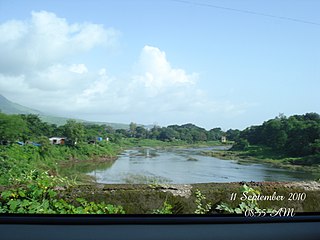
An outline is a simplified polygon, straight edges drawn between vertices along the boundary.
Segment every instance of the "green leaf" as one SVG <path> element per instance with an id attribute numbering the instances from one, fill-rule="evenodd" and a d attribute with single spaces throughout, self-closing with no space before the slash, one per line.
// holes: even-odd
<path id="1" fill-rule="evenodd" d="M 18 192 L 19 196 L 24 197 L 26 197 L 26 195 L 24 191 L 20 190 Z"/>
<path id="2" fill-rule="evenodd" d="M 236 212 L 234 213 L 241 214 L 242 214 L 242 210 L 240 208 L 236 208 L 234 211 Z"/>

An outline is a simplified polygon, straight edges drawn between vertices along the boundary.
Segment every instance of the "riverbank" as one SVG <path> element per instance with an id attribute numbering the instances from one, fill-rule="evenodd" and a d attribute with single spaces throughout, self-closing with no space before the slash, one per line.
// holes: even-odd
<path id="1" fill-rule="evenodd" d="M 260 200 L 254 202 L 255 207 L 263 211 L 270 208 L 274 211 L 287 210 L 294 216 L 298 213 L 320 213 L 320 207 L 318 203 L 320 196 L 320 182 L 313 181 L 293 182 L 242 182 L 220 183 L 182 184 L 109 184 L 71 185 L 64 179 L 53 177 L 46 174 L 33 171 L 34 179 L 20 177 L 20 184 L 18 189 L 7 186 L 0 186 L 0 191 L 3 193 L 0 198 L 0 212 L 5 213 L 28 213 L 83 214 L 89 213 L 93 214 L 114 213 L 139 214 L 217 214 L 227 213 L 217 209 L 222 205 L 234 209 L 250 203 L 244 197 L 250 196 Z M 46 185 L 38 185 L 40 180 Z M 51 179 L 54 183 L 45 180 Z"/>
<path id="2" fill-rule="evenodd" d="M 118 144 L 124 149 L 125 149 L 137 147 L 150 147 L 159 149 L 160 148 L 169 148 L 173 147 L 177 148 L 181 148 L 202 147 L 208 147 L 217 146 L 224 145 L 222 146 L 228 145 L 228 143 L 224 144 L 223 144 L 219 141 L 202 141 L 194 143 L 189 143 L 185 141 L 180 140 L 166 141 L 162 141 L 154 139 L 149 139 L 129 138 L 125 138 L 118 142 Z"/>
<path id="3" fill-rule="evenodd" d="M 243 151 L 220 150 L 214 151 L 204 151 L 203 154 L 207 156 L 218 158 L 224 160 L 236 160 L 241 163 L 254 163 L 267 164 L 276 167 L 293 170 L 298 171 L 310 172 L 320 174 L 320 166 L 317 164 L 307 166 L 309 165 L 293 164 L 306 161 L 306 157 L 294 158 L 285 157 L 279 154 L 271 153 L 263 149 L 257 150 L 255 147 L 255 150 Z"/>
<path id="4" fill-rule="evenodd" d="M 67 177 L 71 179 L 75 179 L 80 180 L 84 177 L 86 183 L 88 177 L 81 173 L 86 171 L 84 167 L 88 168 L 87 170 L 100 168 L 102 164 L 108 164 L 113 162 L 117 156 L 122 150 L 117 144 L 106 142 L 93 145 L 94 144 L 85 144 L 83 143 L 73 147 L 60 145 L 49 145 L 45 147 L 41 147 L 29 145 L 19 146 L 21 145 L 16 145 L 0 146 L 0 185 L 9 185 L 9 178 L 17 178 L 29 171 L 36 169 L 43 171 L 48 171 L 50 175 Z"/>
<path id="5" fill-rule="evenodd" d="M 292 182 L 288 183 L 270 182 L 237 182 L 235 183 L 214 183 L 192 184 L 149 184 L 101 184 L 76 186 L 64 189 L 60 191 L 59 195 L 71 202 L 78 198 L 83 198 L 90 202 L 98 203 L 103 201 L 115 205 L 122 206 L 124 210 L 127 214 L 150 214 L 156 209 L 160 209 L 164 206 L 164 202 L 171 205 L 173 214 L 194 214 L 199 205 L 196 192 L 199 192 L 206 198 L 201 201 L 202 206 L 210 203 L 211 209 L 207 214 L 213 214 L 222 213 L 214 209 L 223 202 L 235 208 L 241 201 L 241 188 L 244 184 L 257 190 L 264 196 L 274 195 L 279 196 L 283 196 L 283 199 L 278 201 L 259 201 L 259 205 L 260 209 L 267 208 L 277 209 L 282 208 L 293 208 L 295 213 L 320 212 L 320 206 L 318 203 L 320 196 L 320 182 Z M 307 196 L 303 201 L 299 200 L 289 200 L 294 193 L 303 193 Z M 232 193 L 236 193 L 239 197 L 234 200 L 230 199 Z"/>

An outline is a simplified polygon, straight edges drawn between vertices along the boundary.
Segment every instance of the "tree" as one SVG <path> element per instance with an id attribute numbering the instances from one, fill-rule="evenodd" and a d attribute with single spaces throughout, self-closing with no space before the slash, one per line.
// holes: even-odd
<path id="1" fill-rule="evenodd" d="M 131 122 L 129 126 L 129 129 L 131 137 L 135 137 L 136 133 L 137 124 L 132 122 Z"/>
<path id="2" fill-rule="evenodd" d="M 66 124 L 64 126 L 64 134 L 68 141 L 72 146 L 74 146 L 79 142 L 83 141 L 84 133 L 84 129 L 83 124 L 79 123 L 74 120 L 68 120 Z"/>
<path id="3" fill-rule="evenodd" d="M 122 138 L 123 137 L 129 137 L 128 131 L 124 129 L 116 129 L 115 132 L 115 134 L 120 134 Z"/>
<path id="4" fill-rule="evenodd" d="M 147 130 L 144 128 L 140 126 L 136 127 L 136 137 L 139 138 L 147 138 Z"/>
<path id="5" fill-rule="evenodd" d="M 172 141 L 178 137 L 179 136 L 178 132 L 177 132 L 171 128 L 167 128 L 163 127 L 164 128 L 161 128 L 159 136 L 159 140 L 166 141 Z"/>
<path id="6" fill-rule="evenodd" d="M 158 139 L 158 138 L 160 134 L 160 127 L 156 125 L 154 125 L 151 129 L 149 134 L 149 138 L 154 139 Z"/>
<path id="7" fill-rule="evenodd" d="M 180 131 L 180 139 L 187 142 L 188 143 L 193 143 L 193 137 L 189 130 L 186 128 L 182 128 Z"/>
<path id="8" fill-rule="evenodd" d="M 0 143 L 4 144 L 4 143 L 16 141 L 26 137 L 28 132 L 27 124 L 26 123 L 20 116 L 16 115 L 8 115 L 1 113 L 0 114 Z"/>
<path id="9" fill-rule="evenodd" d="M 313 154 L 320 154 L 320 139 L 316 139 L 314 143 L 311 144 L 311 146 Z"/>
<path id="10" fill-rule="evenodd" d="M 249 142 L 245 139 L 240 138 L 237 142 L 233 145 L 231 150 L 246 150 L 249 146 Z"/>
<path id="11" fill-rule="evenodd" d="M 277 117 L 264 122 L 262 125 L 249 127 L 240 132 L 240 138 L 245 139 L 251 144 L 271 147 L 275 151 L 282 153 L 288 156 L 297 157 L 303 157 L 318 153 L 319 146 L 317 139 L 320 139 L 320 116 L 316 113 L 307 113 L 304 115 L 293 115 L 288 118 L 281 114 Z"/>
<path id="12" fill-rule="evenodd" d="M 221 129 L 222 128 L 215 128 L 211 129 L 208 133 L 208 140 L 212 140 L 215 141 L 220 140 L 224 133 L 223 132 Z"/>
<path id="13" fill-rule="evenodd" d="M 51 125 L 41 120 L 38 115 L 32 114 L 21 114 L 20 116 L 26 123 L 29 130 L 29 139 L 36 138 L 42 136 L 47 136 L 47 137 L 51 136 L 56 126 L 55 125 Z"/>
<path id="14" fill-rule="evenodd" d="M 229 141 L 237 141 L 239 139 L 240 135 L 240 133 L 241 131 L 237 129 L 233 130 L 234 129 L 229 129 L 228 131 L 227 129 L 226 136 Z"/>

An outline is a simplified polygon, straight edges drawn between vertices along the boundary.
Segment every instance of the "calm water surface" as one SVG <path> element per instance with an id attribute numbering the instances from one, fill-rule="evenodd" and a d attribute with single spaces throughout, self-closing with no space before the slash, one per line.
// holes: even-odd
<path id="1" fill-rule="evenodd" d="M 258 181 L 291 181 L 314 180 L 315 176 L 301 172 L 284 169 L 275 168 L 264 164 L 254 164 L 256 163 L 241 164 L 234 160 L 223 160 L 212 157 L 200 155 L 202 151 L 211 150 L 214 148 L 168 149 L 138 148 L 140 149 L 125 150 L 112 165 L 104 169 L 95 170 L 87 174 L 96 177 L 97 182 L 102 183 L 150 183 L 154 182 L 159 183 L 197 183 L 220 182 Z"/>

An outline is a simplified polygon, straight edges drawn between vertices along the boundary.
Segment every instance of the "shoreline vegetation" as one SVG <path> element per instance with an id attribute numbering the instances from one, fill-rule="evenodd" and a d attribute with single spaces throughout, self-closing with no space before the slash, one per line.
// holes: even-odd
<path id="1" fill-rule="evenodd" d="M 278 167 L 308 172 L 320 173 L 320 116 L 316 113 L 309 113 L 302 115 L 295 115 L 288 118 L 281 114 L 276 118 L 269 120 L 258 126 L 251 126 L 242 131 L 230 129 L 224 132 L 221 128 L 214 128 L 209 131 L 190 123 L 182 125 L 171 125 L 167 127 L 154 126 L 149 129 L 131 122 L 128 129 L 114 129 L 110 126 L 93 124 L 86 124 L 70 120 L 64 125 L 60 126 L 44 122 L 35 114 L 8 115 L 0 112 L 0 185 L 9 185 L 9 179 L 17 177 L 24 173 L 34 169 L 48 171 L 51 175 L 72 178 L 83 184 L 94 183 L 93 177 L 87 176 L 85 172 L 101 169 L 112 165 L 120 153 L 127 149 L 139 147 L 162 148 L 204 148 L 222 145 L 226 147 L 232 146 L 230 150 L 208 151 L 203 150 L 205 155 L 223 159 L 236 160 L 240 162 L 268 164 Z M 53 136 L 59 136 L 54 139 L 64 139 L 63 144 L 54 144 L 48 140 Z"/>
<path id="2" fill-rule="evenodd" d="M 267 164 L 299 170 L 319 173 L 320 157 L 320 116 L 314 113 L 286 118 L 281 116 L 266 122 L 259 126 L 250 127 L 242 131 L 231 129 L 225 132 L 218 128 L 214 128 L 208 131 L 192 124 L 176 125 L 165 127 L 154 126 L 150 130 L 131 122 L 129 129 L 114 129 L 105 125 L 85 124 L 70 120 L 64 126 L 59 126 L 42 122 L 37 115 L 7 115 L 0 112 L 0 213 L 129 213 L 140 207 L 131 205 L 133 193 L 140 202 L 145 198 L 144 194 L 155 197 L 156 205 L 151 202 L 148 209 L 140 209 L 142 213 L 178 213 L 181 206 L 185 203 L 185 212 L 195 208 L 198 213 L 208 213 L 209 208 L 219 203 L 206 201 L 206 195 L 210 201 L 224 201 L 229 193 L 225 191 L 221 192 L 221 198 L 216 199 L 211 192 L 218 190 L 207 186 L 216 187 L 220 186 L 225 190 L 227 186 L 238 183 L 220 184 L 193 184 L 197 189 L 192 190 L 192 202 L 188 197 L 180 203 L 181 198 L 170 192 L 177 186 L 168 187 L 159 183 L 131 186 L 132 190 L 128 190 L 128 184 L 118 186 L 119 195 L 115 195 L 114 190 L 111 185 L 96 184 L 94 177 L 86 175 L 86 173 L 111 166 L 116 160 L 118 155 L 125 150 L 138 147 L 155 148 L 203 148 L 203 154 L 221 159 L 226 159 Z M 308 207 L 318 206 L 319 181 L 301 183 L 309 187 L 314 185 L 318 188 L 308 193 Z M 226 146 L 232 145 L 230 150 L 208 151 L 204 148 L 221 145 Z M 58 139 L 64 139 L 63 144 L 50 142 L 52 135 Z M 92 198 L 94 191 L 108 201 Z M 291 191 L 290 188 L 282 186 L 280 191 Z M 256 183 L 262 187 L 270 183 Z M 315 198 L 309 198 L 313 193 Z M 148 191 L 143 190 L 148 187 Z M 176 191 L 181 192 L 181 188 Z"/>
<path id="3" fill-rule="evenodd" d="M 315 165 L 311 166 L 301 165 L 294 164 L 295 161 L 299 161 L 306 159 L 306 157 L 302 158 L 303 157 L 296 158 L 279 156 L 275 156 L 271 157 L 270 155 L 261 153 L 260 154 L 254 153 L 250 150 L 244 151 L 222 150 L 217 150 L 213 151 L 203 151 L 202 154 L 208 156 L 217 158 L 223 160 L 235 160 L 241 163 L 249 163 L 266 164 L 275 167 L 277 167 L 297 171 L 309 172 L 316 173 L 320 173 L 320 165 Z M 255 148 L 257 147 L 252 147 Z"/>

